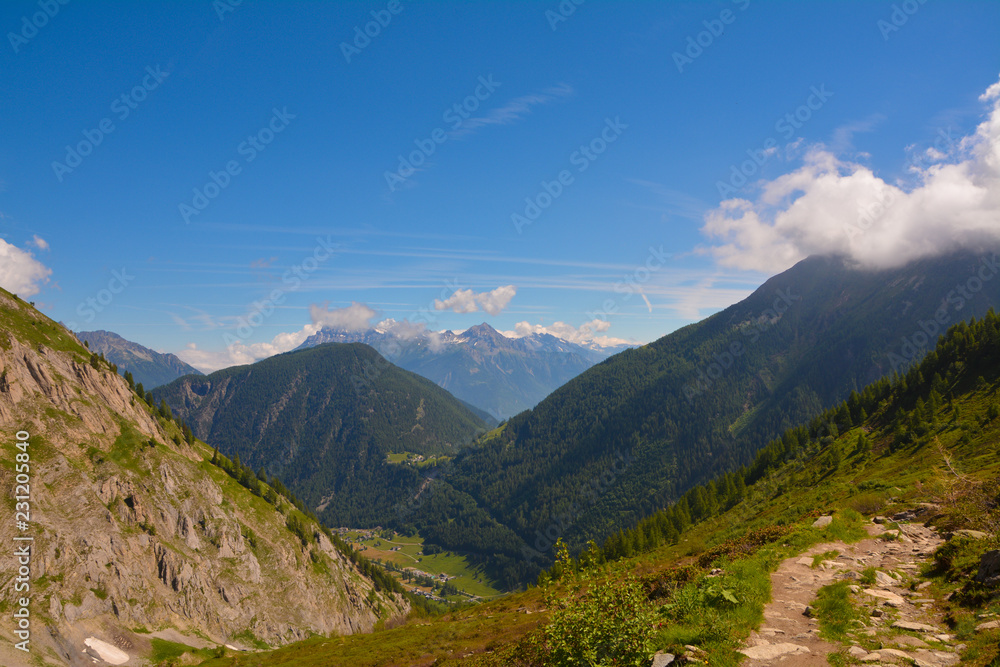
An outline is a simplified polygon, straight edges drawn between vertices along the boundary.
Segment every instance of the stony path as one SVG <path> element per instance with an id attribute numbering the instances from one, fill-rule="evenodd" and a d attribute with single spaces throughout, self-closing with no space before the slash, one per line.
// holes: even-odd
<path id="1" fill-rule="evenodd" d="M 955 646 L 953 637 L 947 634 L 931 599 L 922 596 L 922 585 L 911 591 L 910 582 L 916 579 L 921 563 L 929 559 L 942 540 L 935 531 L 921 525 L 900 523 L 901 533 L 898 540 L 887 540 L 877 537 L 885 531 L 881 525 L 869 525 L 871 537 L 851 545 L 835 542 L 815 545 L 802 555 L 785 560 L 771 576 L 773 601 L 765 607 L 763 623 L 759 631 L 752 634 L 742 652 L 748 657 L 743 664 L 749 667 L 778 664 L 788 667 L 828 665 L 827 655 L 847 649 L 852 663 L 876 665 L 915 664 L 919 667 L 940 667 L 958 664 L 961 645 Z M 819 623 L 806 612 L 821 587 L 846 578 L 856 581 L 851 590 L 854 605 L 871 614 L 858 628 L 856 642 L 848 647 L 822 640 L 819 636 Z M 877 567 L 876 583 L 868 586 L 860 585 L 860 573 L 867 567 Z M 813 556 L 836 550 L 840 555 L 813 568 Z"/>

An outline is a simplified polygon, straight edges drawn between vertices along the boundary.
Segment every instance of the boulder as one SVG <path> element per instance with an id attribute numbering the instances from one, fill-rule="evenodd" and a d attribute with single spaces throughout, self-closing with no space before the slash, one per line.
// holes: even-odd
<path id="1" fill-rule="evenodd" d="M 969 539 L 977 540 L 986 538 L 989 535 L 985 532 L 967 529 L 960 529 L 954 531 L 947 536 L 948 540 L 958 537 L 965 537 Z"/>
<path id="2" fill-rule="evenodd" d="M 816 519 L 812 525 L 813 528 L 823 528 L 828 526 L 832 523 L 833 517 L 829 515 L 823 516 Z"/>
<path id="3" fill-rule="evenodd" d="M 676 658 L 674 654 L 659 652 L 653 656 L 651 667 L 666 667 L 674 663 Z"/>
<path id="4" fill-rule="evenodd" d="M 1000 585 L 1000 550 L 993 550 L 987 552 L 982 556 L 978 572 L 975 577 L 975 581 L 991 586 L 996 586 Z"/>

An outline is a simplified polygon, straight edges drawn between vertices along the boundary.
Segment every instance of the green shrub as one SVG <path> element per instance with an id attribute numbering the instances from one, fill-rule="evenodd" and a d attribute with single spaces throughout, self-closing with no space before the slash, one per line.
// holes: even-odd
<path id="1" fill-rule="evenodd" d="M 550 623 L 543 629 L 545 664 L 554 667 L 577 667 L 582 664 L 597 667 L 647 667 L 654 650 L 652 646 L 654 615 L 641 586 L 635 579 L 630 578 L 622 582 L 610 581 L 594 586 L 582 596 L 559 599 L 551 598 L 546 600 L 552 612 Z"/>

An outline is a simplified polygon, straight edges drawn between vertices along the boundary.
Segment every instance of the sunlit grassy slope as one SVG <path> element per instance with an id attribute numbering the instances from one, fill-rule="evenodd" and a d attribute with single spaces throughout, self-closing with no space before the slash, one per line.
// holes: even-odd
<path id="1" fill-rule="evenodd" d="M 205 666 L 279 667 L 417 665 L 569 665 L 579 642 L 601 644 L 600 650 L 618 658 L 598 664 L 649 664 L 629 661 L 629 655 L 657 650 L 678 651 L 687 643 L 700 647 L 711 665 L 739 664 L 738 645 L 762 619 L 762 610 L 770 595 L 768 574 L 783 560 L 822 540 L 860 540 L 870 516 L 934 502 L 938 507 L 934 523 L 942 528 L 966 527 L 995 532 L 1000 523 L 1000 393 L 1000 322 L 992 314 L 983 321 L 954 328 L 935 353 L 905 377 L 883 387 L 862 422 L 840 430 L 818 420 L 798 447 L 776 458 L 764 450 L 755 482 L 748 484 L 741 499 L 656 546 L 626 535 L 637 555 L 615 560 L 596 546 L 576 560 L 562 560 L 545 578 L 545 586 L 436 618 L 410 618 L 405 625 L 362 636 L 312 640 L 266 653 L 246 654 L 205 661 Z M 967 664 L 988 665 L 998 657 L 997 637 L 974 630 L 973 613 L 998 602 L 969 584 L 979 554 L 998 545 L 995 537 L 966 545 L 957 554 L 940 556 L 937 576 L 943 584 L 964 592 L 953 597 L 948 617 L 969 644 Z M 614 605 L 595 604 L 603 599 L 626 606 L 645 622 L 636 628 L 616 619 Z M 815 516 L 832 513 L 835 521 L 825 529 L 812 528 Z M 705 576 L 715 567 L 723 568 L 723 576 Z M 834 421 L 836 408 L 824 416 Z"/>

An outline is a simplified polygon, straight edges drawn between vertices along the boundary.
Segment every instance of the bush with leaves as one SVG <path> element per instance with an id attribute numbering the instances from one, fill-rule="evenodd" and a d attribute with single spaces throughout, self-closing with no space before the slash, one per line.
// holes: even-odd
<path id="1" fill-rule="evenodd" d="M 586 570 L 579 575 L 575 589 L 569 596 L 560 598 L 551 592 L 546 595 L 546 603 L 551 611 L 551 622 L 543 629 L 545 664 L 554 667 L 647 667 L 653 653 L 654 613 L 640 582 L 631 577 L 621 581 L 607 581 L 590 585 L 590 576 Z M 564 545 L 560 550 L 560 561 L 568 563 L 570 559 Z"/>

